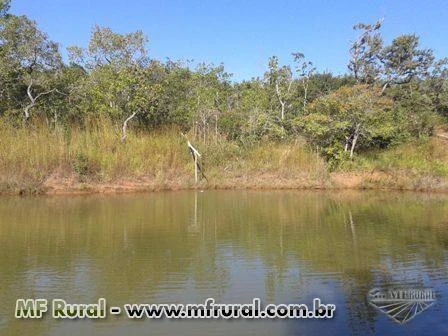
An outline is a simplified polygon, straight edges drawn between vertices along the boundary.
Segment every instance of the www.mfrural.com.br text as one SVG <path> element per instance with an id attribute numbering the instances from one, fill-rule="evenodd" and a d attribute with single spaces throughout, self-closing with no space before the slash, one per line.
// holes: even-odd
<path id="1" fill-rule="evenodd" d="M 84 304 L 69 303 L 62 299 L 54 299 L 50 302 L 45 299 L 18 299 L 16 302 L 15 317 L 19 319 L 39 319 L 50 313 L 54 319 L 103 319 L 110 315 L 118 316 L 122 315 L 131 319 L 329 319 L 333 318 L 336 310 L 335 304 L 323 304 L 320 298 L 314 298 L 311 305 L 303 304 L 272 304 L 262 305 L 260 298 L 254 298 L 251 303 L 238 304 L 231 304 L 216 303 L 213 298 L 206 299 L 203 303 L 195 304 L 143 304 L 127 303 L 121 306 L 108 306 L 105 298 L 100 298 L 97 303 Z"/>

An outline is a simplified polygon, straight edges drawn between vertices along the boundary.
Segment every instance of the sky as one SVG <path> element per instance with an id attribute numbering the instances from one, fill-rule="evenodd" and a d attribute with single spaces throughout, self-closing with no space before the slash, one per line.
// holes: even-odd
<path id="1" fill-rule="evenodd" d="M 18 15 L 26 15 L 37 22 L 38 26 L 53 40 L 60 43 L 62 54 L 66 55 L 65 48 L 74 45 L 87 47 L 93 25 L 106 26 L 119 33 L 142 30 L 149 39 L 148 46 L 151 57 L 156 59 L 191 60 L 217 64 L 224 63 L 226 70 L 233 74 L 233 79 L 238 81 L 263 75 L 266 70 L 269 56 L 278 55 L 281 64 L 291 64 L 291 52 L 301 52 L 321 71 L 330 71 L 336 74 L 346 74 L 350 44 L 357 36 L 351 27 L 358 22 L 372 23 L 381 17 L 385 18 L 382 30 L 385 41 L 390 42 L 397 34 L 414 33 L 420 36 L 421 47 L 433 49 L 437 58 L 448 56 L 448 0 L 382 0 L 341 0 L 337 1 L 309 0 L 284 1 L 280 0 L 191 0 L 187 1 L 175 0 L 125 0 L 12 0 L 11 13 Z"/>

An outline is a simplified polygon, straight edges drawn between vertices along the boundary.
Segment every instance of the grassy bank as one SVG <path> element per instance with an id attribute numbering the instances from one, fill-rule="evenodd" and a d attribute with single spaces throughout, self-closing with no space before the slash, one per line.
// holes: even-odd
<path id="1" fill-rule="evenodd" d="M 383 151 L 373 151 L 356 157 L 354 161 L 346 165 L 341 170 L 341 174 L 345 173 L 358 174 L 362 176 L 358 186 L 362 188 L 375 188 L 413 190 L 448 190 L 448 141 L 435 136 L 428 139 L 424 139 L 394 147 Z"/>
<path id="2" fill-rule="evenodd" d="M 150 133 L 131 133 L 126 143 L 122 143 L 111 125 L 67 132 L 63 130 L 49 130 L 45 127 L 14 128 L 5 124 L 0 124 L 0 145 L 2 149 L 0 156 L 0 193 L 23 193 L 123 192 L 128 191 L 199 188 L 382 188 L 416 190 L 448 190 L 448 142 L 442 139 L 434 138 L 400 146 L 384 151 L 372 152 L 357 156 L 354 161 L 342 165 L 337 171 L 329 172 L 323 159 L 303 141 L 296 140 L 285 143 L 266 143 L 245 148 L 222 138 L 211 139 L 208 143 L 195 143 L 204 156 L 205 171 L 209 181 L 202 181 L 199 186 L 195 186 L 193 165 L 185 141 L 176 130 L 167 130 Z"/>
<path id="3" fill-rule="evenodd" d="M 110 124 L 85 130 L 72 130 L 69 134 L 61 130 L 49 131 L 46 127 L 13 128 L 5 124 L 0 124 L 0 145 L 4 150 L 0 154 L 0 191 L 12 193 L 71 192 L 80 191 L 116 191 L 182 189 L 194 187 L 194 167 L 185 141 L 176 130 L 167 130 L 150 133 L 130 133 L 126 143 L 122 143 Z M 199 142 L 195 144 L 203 154 L 205 169 L 209 182 L 201 182 L 200 188 L 227 188 L 318 187 L 326 184 L 328 174 L 324 163 L 317 153 L 307 148 L 304 142 L 298 141 L 286 144 L 277 144 L 271 143 L 244 149 L 237 145 L 222 138 L 212 139 L 206 144 Z"/>

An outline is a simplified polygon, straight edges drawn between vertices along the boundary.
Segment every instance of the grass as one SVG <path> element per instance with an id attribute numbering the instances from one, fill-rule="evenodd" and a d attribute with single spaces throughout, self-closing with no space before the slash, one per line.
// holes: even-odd
<path id="1" fill-rule="evenodd" d="M 88 191 L 124 191 L 197 188 L 324 188 L 333 187 L 407 189 L 412 190 L 448 190 L 448 141 L 434 137 L 380 151 L 372 151 L 356 155 L 354 160 L 347 162 L 337 171 L 330 174 L 322 157 L 308 146 L 302 138 L 282 143 L 266 142 L 250 147 L 244 147 L 222 137 L 208 139 L 206 143 L 191 140 L 203 155 L 203 161 L 208 182 L 204 180 L 197 186 L 194 182 L 194 167 L 185 140 L 176 129 L 168 129 L 151 132 L 130 132 L 125 143 L 120 142 L 119 130 L 109 123 L 104 121 L 86 129 L 71 129 L 69 133 L 61 129 L 50 129 L 43 125 L 31 125 L 25 128 L 15 128 L 1 121 L 0 123 L 0 161 L 0 192 L 15 193 L 28 193 Z"/>
<path id="2" fill-rule="evenodd" d="M 118 133 L 114 131 L 114 127 L 106 122 L 88 129 L 73 129 L 68 133 L 61 129 L 51 130 L 44 126 L 30 126 L 26 128 L 15 128 L 0 121 L 0 147 L 7 149 L 0 152 L 0 191 L 14 193 L 35 193 L 44 192 L 50 189 L 56 189 L 101 191 L 102 185 L 117 186 L 117 190 L 145 189 L 149 190 L 190 188 L 194 187 L 194 167 L 184 138 L 174 129 L 160 130 L 156 132 L 129 132 L 127 142 L 122 144 Z M 324 161 L 302 141 L 297 140 L 288 144 L 268 143 L 249 148 L 243 148 L 235 143 L 220 137 L 211 139 L 206 144 L 193 141 L 203 155 L 205 172 L 210 182 L 201 182 L 200 187 L 217 188 L 238 188 L 277 187 L 288 188 L 321 186 L 328 176 Z"/>
<path id="3" fill-rule="evenodd" d="M 356 157 L 354 161 L 344 167 L 344 171 L 349 171 L 364 172 L 366 175 L 362 182 L 362 186 L 368 188 L 375 187 L 380 188 L 384 188 L 418 190 L 427 190 L 448 189 L 448 141 L 436 137 L 432 137 L 427 139 L 423 139 L 409 143 L 404 144 L 382 151 L 373 151 L 365 153 Z"/>

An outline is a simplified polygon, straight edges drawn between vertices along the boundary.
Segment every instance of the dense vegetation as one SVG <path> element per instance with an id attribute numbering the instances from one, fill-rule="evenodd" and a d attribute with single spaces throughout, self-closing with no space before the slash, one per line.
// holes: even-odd
<path id="1" fill-rule="evenodd" d="M 168 60 L 164 62 L 149 57 L 146 36 L 140 31 L 119 35 L 108 28 L 94 26 L 88 48 L 68 47 L 69 61 L 63 62 L 58 46 L 28 18 L 9 13 L 9 0 L 0 4 L 0 121 L 3 143 L 8 149 L 0 158 L 2 174 L 20 161 L 36 169 L 32 174 L 29 167 L 21 167 L 22 175 L 37 174 L 41 180 L 52 171 L 66 165 L 81 175 L 93 175 L 100 178 L 110 177 L 121 169 L 130 174 L 154 174 L 168 166 L 154 164 L 166 151 L 176 153 L 180 141 L 175 140 L 180 131 L 186 133 L 207 155 L 221 175 L 230 168 L 239 158 L 248 157 L 262 146 L 281 148 L 285 144 L 301 144 L 303 150 L 300 155 L 314 158 L 316 152 L 324 159 L 329 170 L 348 167 L 363 153 L 371 154 L 428 137 L 448 114 L 448 59 L 435 59 L 432 49 L 421 48 L 417 35 L 401 35 L 386 44 L 381 35 L 382 20 L 372 24 L 359 24 L 354 27 L 359 36 L 351 47 L 347 75 L 335 76 L 327 72 L 321 74 L 301 52 L 291 53 L 291 65 L 282 65 L 276 55 L 269 58 L 267 71 L 260 77 L 235 83 L 222 65 L 200 64 L 194 68 L 190 62 Z M 149 137 L 163 134 L 171 140 L 160 148 L 162 152 L 156 155 L 157 145 L 148 153 Z M 252 168 L 261 168 L 277 158 L 273 153 L 271 158 L 264 158 Z M 314 171 L 323 164 L 315 159 L 306 169 Z M 42 147 L 41 151 L 29 152 L 33 145 Z M 20 158 L 29 153 L 31 159 Z M 106 155 L 115 157 L 107 162 Z M 153 163 L 142 162 L 143 158 Z"/>

